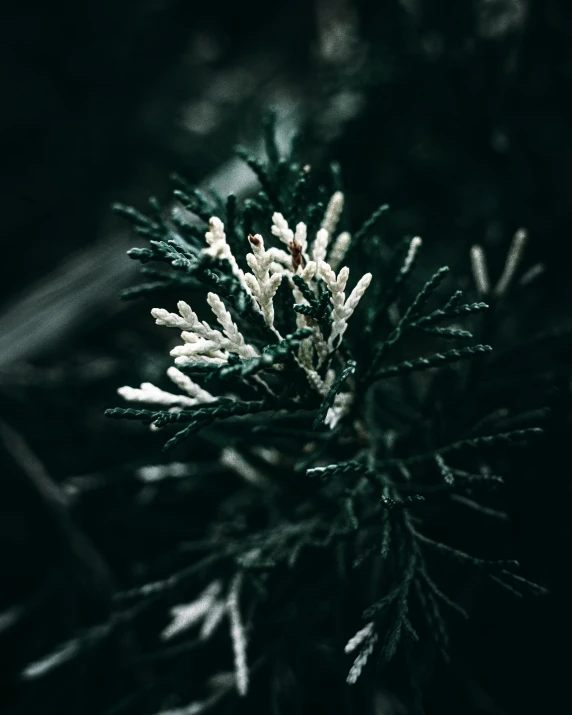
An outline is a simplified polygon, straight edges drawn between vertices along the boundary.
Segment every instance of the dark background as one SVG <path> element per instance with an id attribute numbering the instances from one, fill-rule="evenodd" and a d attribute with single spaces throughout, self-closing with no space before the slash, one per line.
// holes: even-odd
<path id="1" fill-rule="evenodd" d="M 199 185 L 227 166 L 234 143 L 256 144 L 262 111 L 272 103 L 342 164 L 352 221 L 357 224 L 381 201 L 392 204 L 391 233 L 420 233 L 436 261 L 442 257 L 466 272 L 469 246 L 478 241 L 490 250 L 491 272 L 502 268 L 503 246 L 521 225 L 530 231 L 527 260 L 547 267 L 534 317 L 545 316 L 547 327 L 570 314 L 572 142 L 572 5 L 564 0 L 461 0 L 315 1 L 215 3 L 101 0 L 97 3 L 16 3 L 3 8 L 0 26 L 2 155 L 0 294 L 0 427 L 2 468 L 0 613 L 16 613 L 14 625 L 0 631 L 0 648 L 7 664 L 0 676 L 0 697 L 14 713 L 102 713 L 113 656 L 102 652 L 61 681 L 21 688 L 16 675 L 32 658 L 106 612 L 109 597 L 103 576 L 81 567 L 83 549 L 94 545 L 117 579 L 135 561 L 148 559 L 145 529 L 127 476 L 134 467 L 157 459 L 158 442 L 105 421 L 102 411 L 115 400 L 115 387 L 156 375 L 164 346 L 142 305 L 120 303 L 118 293 L 133 280 L 135 270 L 123 252 L 135 241 L 109 208 L 114 200 L 142 206 L 150 194 L 166 200 L 169 172 L 178 171 Z M 493 592 L 482 597 L 469 624 L 457 629 L 458 656 L 450 670 L 438 667 L 428 689 L 427 713 L 497 713 L 572 712 L 565 686 L 570 667 L 568 570 L 570 537 L 568 378 L 562 382 L 561 414 L 552 440 L 522 460 L 523 485 L 515 494 L 510 540 L 526 571 L 552 589 L 542 601 L 514 602 Z M 73 524 L 64 529 L 55 504 L 62 493 L 73 508 Z M 34 479 L 38 472 L 54 490 L 46 495 Z M 496 537 L 483 533 L 484 546 Z"/>

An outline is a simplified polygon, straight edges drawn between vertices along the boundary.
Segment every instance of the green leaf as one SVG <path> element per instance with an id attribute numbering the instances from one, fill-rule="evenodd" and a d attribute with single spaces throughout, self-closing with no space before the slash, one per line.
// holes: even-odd
<path id="1" fill-rule="evenodd" d="M 324 399 L 313 423 L 313 429 L 318 429 L 325 419 L 329 409 L 334 403 L 335 398 L 344 383 L 356 370 L 357 364 L 354 360 L 350 360 L 347 365 L 333 383 L 328 393 Z"/>

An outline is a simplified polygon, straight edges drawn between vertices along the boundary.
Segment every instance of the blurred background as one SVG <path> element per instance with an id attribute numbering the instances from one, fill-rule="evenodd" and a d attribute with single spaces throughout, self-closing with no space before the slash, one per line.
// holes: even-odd
<path id="1" fill-rule="evenodd" d="M 109 713 L 115 685 L 102 675 L 101 660 L 117 656 L 100 652 L 70 677 L 23 688 L 17 676 L 25 665 L 81 626 L 100 618 L 109 608 L 108 562 L 116 575 L 147 560 L 146 525 L 136 505 L 147 497 L 129 481 L 134 470 L 157 459 L 157 443 L 138 430 L 120 430 L 102 414 L 115 400 L 116 387 L 160 374 L 165 344 L 141 303 L 119 301 L 119 291 L 134 282 L 138 269 L 124 251 L 141 243 L 110 210 L 116 200 L 143 209 L 150 195 L 168 201 L 170 173 L 177 172 L 200 186 L 247 194 L 256 184 L 232 157 L 237 142 L 258 150 L 261 116 L 269 105 L 277 108 L 279 138 L 285 145 L 294 129 L 303 128 L 310 158 L 325 156 L 341 162 L 352 225 L 358 225 L 381 201 L 391 204 L 390 235 L 422 234 L 431 266 L 443 259 L 467 273 L 470 246 L 478 241 L 488 249 L 492 271 L 500 271 L 510 236 L 522 225 L 530 232 L 527 260 L 545 266 L 541 297 L 534 309 L 551 324 L 570 315 L 572 140 L 572 4 L 563 0 L 311 0 L 202 3 L 180 0 L 100 0 L 96 3 L 22 1 L 4 7 L 0 33 L 2 175 L 0 289 L 0 457 L 2 461 L 0 621 L 0 652 L 6 655 L 0 674 L 0 701 L 10 713 Z M 565 635 L 569 629 L 570 474 L 565 439 L 570 419 L 562 417 L 561 439 L 530 457 L 515 513 L 512 542 L 528 569 L 553 590 L 543 602 L 524 603 L 485 597 L 459 635 L 459 654 L 451 672 L 437 667 L 428 690 L 428 713 L 497 713 L 570 712 L 564 686 L 572 663 Z"/>

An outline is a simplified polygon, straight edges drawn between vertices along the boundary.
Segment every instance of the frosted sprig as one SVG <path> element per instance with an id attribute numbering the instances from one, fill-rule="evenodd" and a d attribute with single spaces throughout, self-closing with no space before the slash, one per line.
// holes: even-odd
<path id="1" fill-rule="evenodd" d="M 242 696 L 246 695 L 248 688 L 248 669 L 246 655 L 247 640 L 239 608 L 239 599 L 243 576 L 240 572 L 233 580 L 229 592 L 227 600 L 227 610 L 230 622 L 231 630 L 231 637 L 233 646 L 237 691 Z"/>
<path id="2" fill-rule="evenodd" d="M 196 600 L 188 604 L 174 606 L 171 610 L 172 622 L 163 630 L 161 635 L 162 639 L 167 640 L 198 623 L 205 618 L 216 604 L 218 604 L 217 598 L 222 589 L 222 583 L 217 580 L 211 583 Z"/>
<path id="3" fill-rule="evenodd" d="M 247 255 L 246 260 L 253 273 L 246 274 L 245 279 L 248 287 L 253 295 L 266 323 L 270 328 L 274 329 L 274 313 L 273 298 L 282 280 L 282 272 L 276 272 L 271 275 L 269 270 L 273 260 L 273 254 L 265 250 L 263 237 L 257 234 L 255 236 L 249 235 L 249 241 L 253 252 Z"/>
<path id="4" fill-rule="evenodd" d="M 502 273 L 495 286 L 491 287 L 488 275 L 487 261 L 484 249 L 478 244 L 471 247 L 470 255 L 473 277 L 478 293 L 484 296 L 491 294 L 498 297 L 506 293 L 512 284 L 522 262 L 524 251 L 528 238 L 527 229 L 519 228 L 514 235 L 508 251 Z M 534 272 L 533 276 L 524 275 L 520 280 L 521 285 L 526 285 L 532 278 L 541 273 L 543 269 L 542 265 L 533 266 Z"/>
<path id="5" fill-rule="evenodd" d="M 218 324 L 223 328 L 223 333 L 231 344 L 226 348 L 242 357 L 253 357 L 257 355 L 257 351 L 251 346 L 246 344 L 245 339 L 233 321 L 230 313 L 219 296 L 213 292 L 209 292 L 207 296 L 207 301 L 217 319 Z"/>
<path id="6" fill-rule="evenodd" d="M 289 263 L 291 268 L 296 272 L 303 262 L 307 262 L 309 259 L 307 252 L 307 227 L 304 222 L 300 222 L 296 225 L 296 229 L 295 233 L 290 229 L 287 221 L 281 213 L 275 212 L 272 217 L 273 223 L 271 229 L 271 233 L 288 246 L 290 253 Z"/>
<path id="7" fill-rule="evenodd" d="M 188 376 L 183 373 L 175 367 L 172 366 L 167 369 L 167 375 L 177 387 L 186 392 L 190 399 L 194 400 L 195 404 L 200 403 L 204 403 L 216 400 L 216 398 L 197 384 Z"/>
<path id="8" fill-rule="evenodd" d="M 528 233 L 525 228 L 520 228 L 515 233 L 509 249 L 503 271 L 495 288 L 495 293 L 500 296 L 506 292 L 513 280 L 522 260 L 526 243 L 528 239 Z"/>
<path id="9" fill-rule="evenodd" d="M 333 270 L 337 270 L 344 259 L 351 242 L 351 237 L 350 233 L 346 231 L 339 234 L 332 245 L 329 252 L 328 261 Z"/>
<path id="10" fill-rule="evenodd" d="M 332 235 L 336 229 L 344 206 L 344 195 L 341 191 L 337 191 L 332 196 L 329 201 L 321 226 L 321 228 L 326 230 L 330 236 Z"/>
<path id="11" fill-rule="evenodd" d="M 358 282 L 347 299 L 344 292 L 349 278 L 349 268 L 343 267 L 337 275 L 328 263 L 322 261 L 318 266 L 318 273 L 326 284 L 331 294 L 330 301 L 333 307 L 332 316 L 332 329 L 328 341 L 328 347 L 332 350 L 337 347 L 347 328 L 348 321 L 368 287 L 372 279 L 372 273 L 366 273 Z"/>
<path id="12" fill-rule="evenodd" d="M 312 261 L 307 253 L 307 225 L 300 221 L 293 232 L 283 214 L 275 212 L 272 217 L 271 233 L 288 246 L 289 252 L 275 246 L 266 246 L 261 234 L 248 235 L 251 252 L 245 256 L 251 273 L 242 272 L 226 240 L 223 222 L 217 217 L 211 217 L 205 237 L 208 247 L 202 253 L 228 262 L 233 274 L 252 301 L 252 305 L 280 341 L 284 340 L 275 326 L 274 298 L 283 278 L 288 280 L 295 306 L 305 307 L 306 311 L 296 312 L 296 324 L 299 329 L 311 328 L 312 333 L 301 341 L 293 357 L 305 373 L 309 386 L 323 398 L 327 396 L 336 378 L 336 371 L 331 363 L 325 373 L 322 368 L 338 347 L 349 320 L 371 280 L 371 273 L 363 276 L 347 299 L 344 292 L 349 274 L 348 267 L 341 268 L 337 276 L 334 270 L 325 260 L 328 251 L 330 232 L 335 230 L 343 205 L 343 194 L 336 192 L 330 200 L 321 227 L 317 232 L 312 248 Z M 232 355 L 244 360 L 260 357 L 259 349 L 247 341 L 235 323 L 230 311 L 217 293 L 208 292 L 207 301 L 221 329 L 215 329 L 206 320 L 201 320 L 185 301 L 178 301 L 178 314 L 156 307 L 151 312 L 158 325 L 180 329 L 183 343 L 170 350 L 177 366 L 188 367 L 198 364 L 205 366 L 224 366 Z M 187 375 L 173 366 L 167 374 L 184 394 L 178 395 L 166 392 L 147 382 L 139 388 L 121 387 L 120 394 L 127 400 L 177 408 L 186 408 L 215 401 L 215 397 L 198 385 Z M 352 393 L 333 394 L 323 423 L 334 428 L 352 404 Z M 342 261 L 350 241 L 350 235 L 346 233 L 339 236 L 330 252 L 335 263 Z M 321 308 L 314 316 L 320 297 L 320 281 L 326 282 L 332 307 L 331 316 Z M 271 395 L 271 389 L 257 374 L 253 379 Z M 326 323 L 332 323 L 327 340 L 323 330 Z M 292 280 L 296 275 L 303 283 L 298 285 Z"/>
<path id="13" fill-rule="evenodd" d="M 208 247 L 202 250 L 203 255 L 227 261 L 231 268 L 232 273 L 236 277 L 243 288 L 246 288 L 244 277 L 244 272 L 240 268 L 227 242 L 223 223 L 220 218 L 214 216 L 209 219 L 209 231 L 206 232 L 205 237 Z"/>
<path id="14" fill-rule="evenodd" d="M 75 638 L 62 644 L 55 650 L 48 655 L 28 665 L 22 672 L 22 677 L 27 680 L 36 678 L 41 676 L 53 669 L 73 658 L 79 651 L 81 646 L 81 642 L 79 638 Z"/>
<path id="15" fill-rule="evenodd" d="M 408 251 L 401 271 L 404 275 L 410 271 L 417 254 L 422 244 L 422 239 L 418 235 L 411 240 Z"/>
<path id="16" fill-rule="evenodd" d="M 247 344 L 244 338 L 233 322 L 230 315 L 218 295 L 209 292 L 207 300 L 217 320 L 224 330 L 224 334 L 213 328 L 205 321 L 200 321 L 198 317 L 186 302 L 181 301 L 177 304 L 179 315 L 155 307 L 151 312 L 158 325 L 177 328 L 183 331 L 181 335 L 184 341 L 184 345 L 175 347 L 170 354 L 176 358 L 175 362 L 183 365 L 198 360 L 218 364 L 225 362 L 228 358 L 228 353 L 234 353 L 244 358 L 256 357 L 258 353 L 254 347 Z"/>
<path id="17" fill-rule="evenodd" d="M 364 637 L 365 642 L 360 652 L 356 658 L 350 670 L 346 680 L 347 684 L 355 684 L 357 681 L 373 650 L 378 637 L 376 633 L 372 633 L 371 629 Z"/>
<path id="18" fill-rule="evenodd" d="M 198 404 L 210 402 L 216 400 L 213 396 L 194 382 L 191 378 L 185 375 L 172 365 L 167 371 L 167 375 L 175 385 L 185 392 L 185 395 L 169 393 L 148 382 L 141 384 L 140 388 L 133 388 L 126 386 L 119 388 L 118 392 L 126 401 L 153 404 L 159 406 L 171 406 L 190 407 Z"/>
<path id="19" fill-rule="evenodd" d="M 325 228 L 321 228 L 317 233 L 312 250 L 312 259 L 317 263 L 325 261 L 329 237 L 329 232 Z"/>
<path id="20" fill-rule="evenodd" d="M 133 402 L 157 405 L 158 406 L 194 406 L 198 401 L 187 395 L 173 394 L 163 390 L 148 382 L 141 384 L 139 388 L 135 388 L 127 386 L 120 387 L 117 391 L 119 395 L 129 402 Z"/>
<path id="21" fill-rule="evenodd" d="M 296 313 L 296 323 L 298 328 L 303 328 L 307 326 L 312 327 L 313 335 L 301 342 L 298 355 L 301 365 L 308 370 L 312 370 L 314 365 L 314 353 L 317 358 L 317 363 L 316 367 L 320 367 L 324 362 L 329 354 L 329 350 L 319 325 L 314 321 L 309 320 L 304 314 Z M 309 261 L 303 269 L 300 269 L 298 274 L 312 292 L 315 293 L 316 287 L 313 280 L 316 274 L 317 269 L 317 265 L 315 261 Z M 290 279 L 290 286 L 292 291 L 295 304 L 302 305 L 309 305 L 308 301 L 296 284 Z"/>
<path id="22" fill-rule="evenodd" d="M 487 264 L 484 252 L 480 245 L 473 245 L 470 252 L 472 272 L 477 291 L 482 295 L 487 295 L 490 291 L 490 285 Z"/>
<path id="23" fill-rule="evenodd" d="M 296 229 L 294 237 L 294 243 L 299 246 L 302 254 L 304 258 L 304 260 L 308 261 L 308 257 L 306 253 L 307 247 L 307 227 L 304 222 L 300 222 L 296 225 Z"/>
<path id="24" fill-rule="evenodd" d="M 367 637 L 372 633 L 373 627 L 373 621 L 370 621 L 351 638 L 348 642 L 345 647 L 345 653 L 350 653 L 360 646 Z"/>
<path id="25" fill-rule="evenodd" d="M 284 243 L 289 246 L 292 242 L 294 238 L 294 232 L 290 229 L 287 221 L 281 213 L 275 212 L 272 217 L 273 222 L 271 230 L 272 234 L 280 239 Z"/>
<path id="26" fill-rule="evenodd" d="M 348 392 L 347 392 L 337 394 L 334 400 L 334 404 L 328 410 L 324 422 L 330 429 L 334 429 L 342 418 L 349 410 L 353 402 L 354 398 L 353 394 Z"/>

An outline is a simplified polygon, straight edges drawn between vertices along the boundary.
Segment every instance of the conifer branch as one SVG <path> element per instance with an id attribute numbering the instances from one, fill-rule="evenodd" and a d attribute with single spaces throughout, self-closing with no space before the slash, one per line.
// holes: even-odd
<path id="1" fill-rule="evenodd" d="M 382 241 L 375 228 L 389 206 L 381 205 L 355 233 L 346 230 L 345 199 L 336 169 L 332 186 L 319 186 L 297 155 L 280 156 L 275 134 L 276 115 L 268 114 L 263 128 L 265 160 L 241 148 L 237 151 L 260 180 L 261 191 L 241 203 L 233 193 L 225 200 L 199 192 L 177 177 L 175 199 L 205 225 L 186 224 L 184 210 L 165 220 L 157 202 L 151 202 L 150 217 L 123 206 L 117 209 L 150 244 L 128 252 L 132 259 L 163 264 L 145 275 L 151 280 L 127 291 L 127 298 L 193 286 L 193 308 L 182 299 L 175 312 L 156 307 L 152 312 L 157 324 L 180 331 L 181 343 L 170 351 L 177 366 L 166 372 L 178 391 L 169 392 L 151 383 L 119 389 L 124 400 L 142 402 L 144 409 L 112 408 L 105 413 L 112 418 L 139 421 L 154 428 L 178 428 L 164 446 L 167 450 L 198 434 L 222 472 L 241 476 L 241 489 L 224 494 L 212 525 L 211 554 L 192 566 L 125 592 L 116 600 L 119 613 L 127 613 L 131 601 L 146 609 L 168 591 L 174 597 L 199 575 L 231 584 L 226 602 L 209 592 L 192 601 L 181 601 L 167 632 L 202 623 L 200 640 L 210 638 L 225 614 L 230 618 L 233 670 L 228 679 L 241 696 L 255 686 L 246 656 L 251 611 L 260 600 L 270 605 L 265 616 L 278 635 L 292 624 L 274 608 L 280 589 L 292 588 L 291 614 L 301 614 L 296 599 L 305 597 L 305 567 L 319 550 L 320 567 L 332 592 L 348 588 L 346 562 L 362 569 L 357 576 L 371 578 L 371 595 L 358 609 L 366 623 L 347 642 L 345 652 L 355 654 L 346 679 L 350 685 L 364 677 L 374 652 L 383 665 L 401 649 L 410 654 L 428 631 L 443 655 L 448 658 L 448 611 L 467 618 L 467 609 L 437 583 L 429 569 L 429 552 L 475 570 L 515 595 L 544 593 L 544 588 L 515 573 L 516 561 L 479 558 L 428 536 L 432 519 L 454 505 L 503 519 L 505 513 L 474 500 L 475 488 L 502 484 L 492 461 L 501 448 L 524 444 L 541 434 L 539 411 L 509 416 L 514 422 L 484 417 L 479 406 L 459 428 L 448 392 L 469 403 L 479 389 L 479 376 L 461 369 L 459 363 L 485 358 L 493 349 L 486 343 L 440 351 L 441 340 L 483 339 L 478 316 L 489 307 L 483 302 L 465 302 L 459 289 L 435 308 L 445 279 L 454 280 L 447 266 L 437 269 L 416 293 L 408 283 L 423 244 L 419 237 L 404 239 L 387 274 L 380 275 L 378 254 Z M 524 244 L 522 237 L 515 241 L 498 285 L 491 292 L 484 252 L 476 246 L 470 255 L 479 296 L 502 299 L 515 277 Z M 353 275 L 366 254 L 371 273 Z M 445 386 L 432 368 L 450 366 Z M 218 327 L 198 316 L 209 307 Z M 440 417 L 428 425 L 425 416 L 436 408 Z M 418 339 L 431 343 L 425 351 L 415 346 Z M 259 641 L 248 642 L 248 659 Z M 480 461 L 486 453 L 491 460 L 490 468 Z M 492 361 L 482 360 L 484 374 Z"/>

